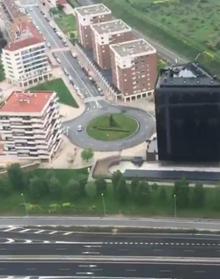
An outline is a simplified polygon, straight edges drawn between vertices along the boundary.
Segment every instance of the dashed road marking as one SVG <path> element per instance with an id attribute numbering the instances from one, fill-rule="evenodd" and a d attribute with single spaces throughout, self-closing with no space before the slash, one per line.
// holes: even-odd
<path id="1" fill-rule="evenodd" d="M 68 232 L 66 232 L 62 235 L 69 235 L 73 233 L 72 231 Z"/>
<path id="2" fill-rule="evenodd" d="M 48 235 L 52 235 L 57 233 L 59 231 L 53 231 L 48 233 L 50 234 Z"/>

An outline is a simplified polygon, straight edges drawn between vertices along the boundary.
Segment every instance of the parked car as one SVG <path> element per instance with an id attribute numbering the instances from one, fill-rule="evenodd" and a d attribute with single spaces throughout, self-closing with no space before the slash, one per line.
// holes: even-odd
<path id="1" fill-rule="evenodd" d="M 66 68 L 63 68 L 64 74 L 68 76 L 69 74 Z"/>

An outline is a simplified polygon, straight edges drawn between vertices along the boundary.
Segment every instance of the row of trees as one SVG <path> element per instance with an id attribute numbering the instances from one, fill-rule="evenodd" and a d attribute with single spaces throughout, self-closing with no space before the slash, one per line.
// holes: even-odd
<path id="1" fill-rule="evenodd" d="M 43 176 L 28 174 L 23 171 L 17 163 L 9 167 L 7 171 L 9 177 L 5 178 L 0 178 L 0 196 L 5 197 L 11 194 L 13 191 L 19 193 L 25 193 L 31 202 L 37 202 L 43 199 L 58 201 L 62 200 L 70 202 L 73 202 L 86 197 L 91 197 L 91 187 L 95 187 L 95 194 L 99 199 L 102 194 L 106 198 L 111 195 L 121 204 L 133 202 L 141 206 L 146 206 L 155 203 L 155 206 L 164 205 L 174 206 L 174 201 L 178 209 L 197 208 L 203 208 L 210 200 L 210 193 L 212 193 L 213 205 L 216 209 L 220 209 L 220 188 L 217 187 L 211 191 L 206 191 L 202 184 L 196 184 L 195 187 L 189 187 L 189 183 L 184 179 L 181 180 L 175 183 L 174 187 L 169 187 L 159 186 L 156 184 L 150 185 L 145 181 L 137 179 L 128 182 L 119 171 L 115 172 L 112 177 L 112 183 L 107 183 L 104 178 L 100 178 L 96 179 L 93 185 L 88 185 L 87 176 L 82 174 L 76 177 L 78 179 L 72 178 L 64 185 L 53 173 L 49 171 Z M 92 191 L 92 196 L 94 199 L 94 191 Z"/>
<path id="2" fill-rule="evenodd" d="M 80 175 L 75 179 L 70 179 L 67 183 L 63 185 L 61 181 L 55 176 L 53 172 L 49 171 L 43 176 L 30 174 L 26 173 L 21 169 L 19 164 L 12 164 L 7 170 L 7 178 L 5 177 L 0 179 L 0 195 L 5 197 L 9 195 L 13 192 L 21 193 L 25 193 L 28 197 L 30 201 L 35 202 L 39 201 L 43 199 L 48 198 L 51 200 L 58 201 L 64 199 L 67 201 L 73 201 L 82 197 L 85 195 L 85 188 L 87 181 L 87 175 Z"/>

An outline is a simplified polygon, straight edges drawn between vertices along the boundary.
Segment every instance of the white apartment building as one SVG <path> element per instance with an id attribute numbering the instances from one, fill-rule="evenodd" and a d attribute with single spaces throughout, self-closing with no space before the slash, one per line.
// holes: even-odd
<path id="1" fill-rule="evenodd" d="M 0 155 L 5 156 L 14 157 L 27 160 L 28 159 L 47 161 L 51 160 L 60 146 L 62 137 L 61 119 L 59 109 L 58 99 L 55 92 L 46 92 L 26 93 L 18 91 L 20 92 L 12 92 L 0 109 Z"/>
<path id="2" fill-rule="evenodd" d="M 11 83 L 26 88 L 34 85 L 45 80 L 49 79 L 51 75 L 50 71 L 50 67 L 48 58 L 47 53 L 46 43 L 43 37 L 36 28 L 31 21 L 27 21 L 21 23 L 18 27 L 16 34 L 16 38 L 11 42 L 2 50 L 2 54 L 1 58 L 5 73 L 6 79 Z"/>

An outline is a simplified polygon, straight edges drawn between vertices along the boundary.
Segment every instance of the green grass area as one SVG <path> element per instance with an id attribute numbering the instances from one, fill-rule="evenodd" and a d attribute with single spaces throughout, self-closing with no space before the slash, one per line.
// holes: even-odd
<path id="1" fill-rule="evenodd" d="M 78 106 L 75 100 L 69 90 L 66 86 L 62 79 L 56 79 L 38 85 L 29 89 L 32 92 L 40 90 L 45 91 L 55 91 L 57 94 L 61 103 L 72 106 L 73 107 L 78 107 Z"/>
<path id="2" fill-rule="evenodd" d="M 126 138 L 134 134 L 138 129 L 138 122 L 134 119 L 122 113 L 118 114 L 106 115 L 98 117 L 92 120 L 87 127 L 87 132 L 89 136 L 98 140 L 107 141 L 112 141 L 121 139 Z"/>
<path id="3" fill-rule="evenodd" d="M 164 45 L 175 50 L 181 55 L 185 56 L 191 59 L 195 57 L 200 52 L 204 53 L 199 57 L 199 61 L 212 72 L 220 75 L 220 41 L 219 34 L 220 30 L 219 19 L 220 4 L 219 0 L 169 0 L 163 1 L 151 0 L 145 1 L 147 0 L 100 0 L 112 9 L 114 15 L 123 19 L 129 24 L 139 30 L 144 34 L 160 42 Z"/>
<path id="4" fill-rule="evenodd" d="M 41 214 L 71 214 L 94 215 L 103 215 L 103 201 L 101 195 L 97 193 L 96 182 L 86 182 L 88 175 L 88 169 L 84 169 L 74 170 L 60 169 L 56 170 L 52 169 L 39 169 L 32 171 L 23 173 L 17 185 L 21 186 L 20 181 L 24 181 L 25 187 L 22 191 L 24 195 L 21 195 L 21 190 L 17 191 L 12 186 L 14 180 L 6 178 L 6 180 L 0 179 L 0 214 L 8 215 Z M 189 187 L 181 181 L 177 183 L 175 187 L 165 185 L 161 186 L 156 184 L 150 185 L 145 181 L 138 181 L 136 180 L 131 183 L 127 182 L 120 176 L 116 182 L 106 184 L 106 187 L 102 188 L 101 191 L 104 195 L 104 199 L 106 210 L 106 214 L 111 215 L 121 214 L 131 216 L 174 216 L 174 209 L 175 202 L 173 193 L 176 188 L 177 217 L 196 217 L 219 218 L 220 208 L 220 187 L 213 188 L 202 188 L 202 194 L 197 192 L 196 197 L 194 187 Z M 66 187 L 71 180 L 76 181 L 81 181 L 78 189 L 84 189 L 82 195 L 76 199 L 74 189 Z M 51 178 L 58 180 L 60 192 L 54 198 L 54 187 L 51 188 Z M 36 187 L 29 188 L 32 180 L 38 178 L 38 183 L 33 185 Z M 39 193 L 38 187 L 40 190 L 41 196 L 32 196 L 30 190 Z M 180 199 L 184 202 L 184 206 L 180 206 Z M 177 189 L 182 189 L 178 193 Z M 74 191 L 74 197 L 71 191 Z M 102 179 L 100 184 L 103 185 Z M 98 192 L 100 193 L 100 187 Z"/>
<path id="5" fill-rule="evenodd" d="M 5 76 L 2 64 L 0 62 L 0 81 L 3 81 L 5 78 Z"/>
<path id="6" fill-rule="evenodd" d="M 68 35 L 69 33 L 77 31 L 76 30 L 76 22 L 75 18 L 72 14 L 68 15 L 63 12 L 63 11 L 56 9 L 53 13 L 54 19 L 57 24 L 64 33 Z"/>

